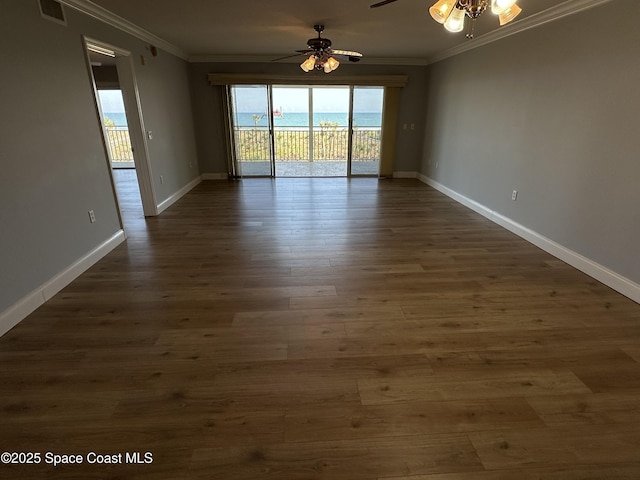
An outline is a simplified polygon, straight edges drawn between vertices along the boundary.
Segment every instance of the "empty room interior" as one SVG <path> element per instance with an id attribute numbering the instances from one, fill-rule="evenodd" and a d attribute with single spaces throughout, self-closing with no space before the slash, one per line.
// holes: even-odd
<path id="1" fill-rule="evenodd" d="M 2 73 L 0 132 L 0 479 L 83 479 L 580 480 L 640 478 L 640 127 L 639 1 L 633 0 L 399 0 L 308 3 L 291 0 L 218 2 L 154 0 L 7 0 L 0 18 Z"/>

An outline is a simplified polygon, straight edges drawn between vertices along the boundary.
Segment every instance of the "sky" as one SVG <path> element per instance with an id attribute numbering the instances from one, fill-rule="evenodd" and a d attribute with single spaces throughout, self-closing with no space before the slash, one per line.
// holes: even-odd
<path id="1" fill-rule="evenodd" d="M 314 87 L 312 90 L 314 111 L 319 112 L 349 112 L 349 87 Z M 309 87 L 273 87 L 273 107 L 286 113 L 308 112 L 309 106 Z M 243 86 L 241 87 L 234 87 L 237 113 L 255 113 L 267 111 L 266 86 Z M 372 112 L 380 112 L 382 108 L 383 87 L 356 87 L 354 94 L 354 111 L 363 113 Z M 110 113 L 125 113 L 121 90 L 99 90 L 99 96 L 103 111 Z"/>
<path id="2" fill-rule="evenodd" d="M 349 87 L 313 87 L 313 107 L 316 112 L 349 112 Z M 308 112 L 309 106 L 309 87 L 273 87 L 273 107 L 286 113 Z M 267 112 L 267 95 L 265 86 L 244 86 L 234 87 L 235 99 L 235 105 L 238 113 L 248 113 Z M 354 94 L 354 111 L 363 113 L 368 112 L 380 112 L 382 108 L 383 87 L 356 87 Z"/>
<path id="3" fill-rule="evenodd" d="M 98 93 L 103 112 L 114 113 L 125 113 L 123 102 L 122 95 L 120 90 L 99 90 Z"/>

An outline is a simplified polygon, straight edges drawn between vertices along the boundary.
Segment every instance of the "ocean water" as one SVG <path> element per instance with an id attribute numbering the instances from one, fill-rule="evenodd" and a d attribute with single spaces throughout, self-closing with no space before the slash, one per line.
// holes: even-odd
<path id="1" fill-rule="evenodd" d="M 274 127 L 308 127 L 309 113 L 285 113 L 281 116 L 274 115 Z M 237 113 L 235 116 L 236 126 L 245 127 L 253 127 L 257 126 L 264 127 L 268 127 L 268 119 L 264 114 L 258 113 Z M 348 113 L 330 112 L 318 112 L 313 115 L 313 125 L 317 126 L 326 121 L 339 124 L 337 125 L 343 127 L 348 127 Z M 363 113 L 354 112 L 354 126 L 359 127 L 379 127 L 381 124 L 381 113 L 361 112 Z"/>
<path id="2" fill-rule="evenodd" d="M 274 127 L 306 127 L 308 124 L 308 113 L 286 113 L 281 116 L 274 116 Z M 238 113 L 236 116 L 236 125 L 242 127 L 253 127 L 257 126 L 264 127 L 268 126 L 268 118 L 262 114 L 246 113 Z M 314 114 L 313 119 L 314 126 L 319 126 L 321 122 L 326 121 L 339 124 L 337 125 L 343 127 L 348 126 L 348 113 L 329 112 L 331 113 L 320 112 Z M 368 112 L 354 112 L 354 126 L 359 127 L 379 127 L 381 124 L 381 114 Z M 111 120 L 118 126 L 127 126 L 126 115 L 122 112 L 104 112 L 103 115 Z M 259 117 L 254 120 L 254 114 Z"/>
<path id="3" fill-rule="evenodd" d="M 107 118 L 108 118 L 114 122 L 116 126 L 127 126 L 127 122 L 125 113 L 121 112 L 103 112 L 103 116 Z"/>

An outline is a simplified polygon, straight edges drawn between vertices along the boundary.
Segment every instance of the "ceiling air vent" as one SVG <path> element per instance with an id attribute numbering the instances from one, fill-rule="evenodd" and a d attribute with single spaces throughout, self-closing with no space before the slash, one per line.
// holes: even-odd
<path id="1" fill-rule="evenodd" d="M 48 19 L 66 26 L 66 21 L 63 6 L 61 2 L 56 0 L 38 0 L 39 5 L 41 14 L 43 18 Z"/>

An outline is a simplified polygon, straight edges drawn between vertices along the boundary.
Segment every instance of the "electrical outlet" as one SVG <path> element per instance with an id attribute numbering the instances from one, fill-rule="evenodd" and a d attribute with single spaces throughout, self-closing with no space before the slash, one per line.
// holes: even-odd
<path id="1" fill-rule="evenodd" d="M 413 123 L 411 123 L 410 128 L 411 130 L 415 130 L 415 124 Z"/>
<path id="2" fill-rule="evenodd" d="M 92 222 L 93 224 L 96 220 L 95 214 L 93 210 L 89 210 L 88 213 L 91 224 Z"/>
<path id="3" fill-rule="evenodd" d="M 163 175 L 160 175 L 160 181 L 162 185 L 164 182 L 164 180 Z"/>
<path id="4" fill-rule="evenodd" d="M 517 200 L 517 196 L 518 194 L 517 190 L 513 190 L 512 195 L 512 197 L 511 197 L 513 201 L 516 201 Z"/>

